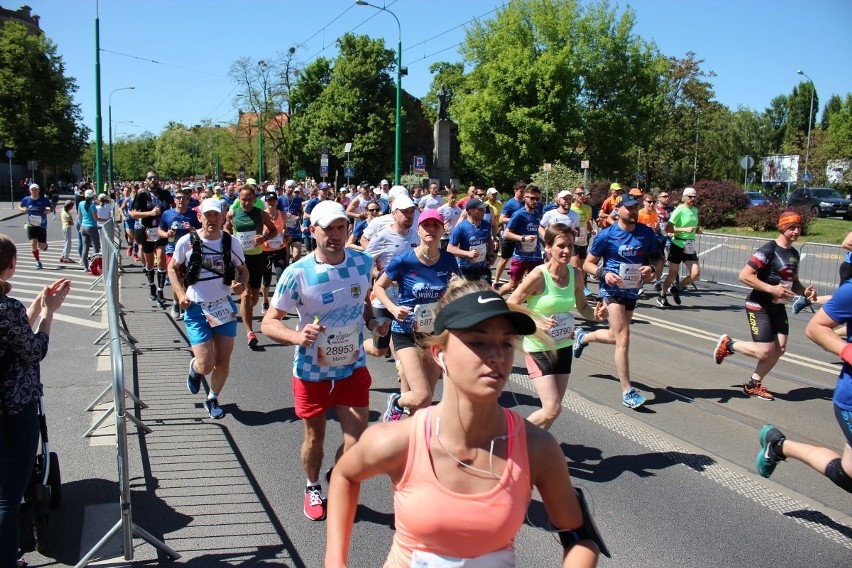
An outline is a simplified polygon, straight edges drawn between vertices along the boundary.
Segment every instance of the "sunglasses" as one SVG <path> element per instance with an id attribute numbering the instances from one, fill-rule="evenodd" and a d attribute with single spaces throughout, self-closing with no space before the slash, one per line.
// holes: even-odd
<path id="1" fill-rule="evenodd" d="M 532 201 L 539 201 L 541 197 L 528 195 L 524 197 Z"/>
<path id="2" fill-rule="evenodd" d="M 645 203 L 649 203 L 652 204 L 656 202 L 657 201 L 651 200 L 646 200 Z"/>
<path id="3" fill-rule="evenodd" d="M 186 197 L 181 195 L 177 195 L 173 197 L 175 198 L 173 199 L 178 200 L 185 200 L 186 198 Z"/>
<path id="4" fill-rule="evenodd" d="M 375 213 L 380 212 L 380 209 L 372 208 L 368 208 L 367 211 Z"/>
<path id="5" fill-rule="evenodd" d="M 158 179 L 157 176 L 148 176 L 147 179 L 150 180 L 154 180 Z"/>

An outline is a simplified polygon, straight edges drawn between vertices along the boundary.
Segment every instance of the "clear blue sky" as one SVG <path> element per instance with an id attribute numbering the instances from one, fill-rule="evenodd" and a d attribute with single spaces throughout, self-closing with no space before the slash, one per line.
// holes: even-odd
<path id="1" fill-rule="evenodd" d="M 108 96 L 113 89 L 133 85 L 137 89 L 113 94 L 113 122 L 135 121 L 117 126 L 118 136 L 160 131 L 169 120 L 194 125 L 206 119 L 216 122 L 235 122 L 237 113 L 233 105 L 234 85 L 226 74 L 231 63 L 240 56 L 267 60 L 295 45 L 299 62 L 306 63 L 319 55 L 334 57 L 334 40 L 347 31 L 385 38 L 387 46 L 394 49 L 399 35 L 392 16 L 365 6 L 354 6 L 354 0 L 100 0 L 99 5 L 100 28 L 103 126 L 106 140 Z M 669 56 L 682 57 L 691 50 L 704 60 L 703 69 L 717 73 L 713 81 L 717 100 L 732 109 L 743 106 L 762 112 L 776 95 L 787 95 L 803 78 L 795 73 L 801 67 L 815 82 L 821 108 L 831 95 L 852 93 L 852 0 L 635 0 L 626 4 L 636 11 L 636 32 Z M 403 89 L 416 96 L 426 95 L 431 81 L 428 65 L 440 60 L 458 61 L 457 45 L 464 39 L 463 25 L 474 17 L 491 18 L 502 2 L 495 0 L 372 0 L 373 4 L 385 5 L 399 17 L 403 36 L 403 65 L 409 66 L 409 75 L 403 78 Z M 57 45 L 69 75 L 76 78 L 79 89 L 74 99 L 81 105 L 86 125 L 94 130 L 95 110 L 94 79 L 94 28 L 97 0 L 1 0 L 4 8 L 15 10 L 26 2 L 41 18 L 41 27 Z"/>

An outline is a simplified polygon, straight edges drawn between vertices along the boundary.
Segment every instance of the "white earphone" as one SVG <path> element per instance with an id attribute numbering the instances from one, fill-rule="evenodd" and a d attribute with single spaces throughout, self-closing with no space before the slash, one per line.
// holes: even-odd
<path id="1" fill-rule="evenodd" d="M 438 359 L 440 363 L 440 365 L 446 375 L 448 373 L 444 359 L 444 355 L 443 352 L 439 352 L 438 357 Z"/>

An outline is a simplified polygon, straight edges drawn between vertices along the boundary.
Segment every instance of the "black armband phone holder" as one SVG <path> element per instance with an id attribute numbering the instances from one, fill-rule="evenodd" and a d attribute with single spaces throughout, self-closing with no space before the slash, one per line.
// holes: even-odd
<path id="1" fill-rule="evenodd" d="M 583 520 L 583 525 L 574 531 L 563 530 L 559 530 L 558 533 L 561 543 L 566 550 L 572 547 L 580 540 L 590 540 L 596 544 L 602 554 L 608 558 L 612 557 L 600 534 L 592 518 L 584 495 L 582 491 L 579 487 L 575 487 L 577 498 L 581 509 Z"/>

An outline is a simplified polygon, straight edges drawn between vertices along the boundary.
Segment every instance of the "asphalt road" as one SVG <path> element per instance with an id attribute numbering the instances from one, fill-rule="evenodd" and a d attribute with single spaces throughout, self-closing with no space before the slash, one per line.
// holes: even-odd
<path id="1" fill-rule="evenodd" d="M 756 566 L 848 566 L 852 557 L 852 497 L 798 462 L 781 463 L 770 481 L 754 472 L 758 429 L 771 420 L 789 436 L 840 449 L 843 438 L 834 420 L 830 401 L 839 366 L 836 360 L 809 342 L 802 333 L 810 312 L 792 316 L 789 352 L 765 382 L 777 399 L 772 402 L 748 399 L 738 387 L 749 375 L 754 362 L 738 355 L 717 366 L 710 356 L 719 333 L 747 338 L 742 292 L 701 283 L 699 292 L 685 294 L 682 307 L 662 310 L 648 300 L 639 303 L 632 328 L 631 363 L 633 383 L 652 399 L 642 412 L 623 408 L 614 371 L 612 346 L 591 345 L 575 363 L 563 412 L 551 430 L 564 449 L 575 483 L 585 489 L 614 558 L 601 560 L 599 566 Z M 190 355 L 182 328 L 149 302 L 139 267 L 131 263 L 122 278 L 121 295 L 127 325 L 141 352 L 137 357 L 125 348 L 126 383 L 149 407 L 132 411 L 154 430 L 146 436 L 130 425 L 130 469 L 133 521 L 183 555 L 175 564 L 191 566 L 321 566 L 324 552 L 324 523 L 311 523 L 302 514 L 304 478 L 298 456 L 303 431 L 293 412 L 289 381 L 293 350 L 261 339 L 262 352 L 254 352 L 238 341 L 230 379 L 220 400 L 228 416 L 216 422 L 206 417 L 200 396 L 187 394 L 184 382 Z M 103 330 L 102 314 L 88 315 L 101 289 L 86 290 L 93 279 L 77 267 L 58 265 L 57 224 L 51 223 L 44 271 L 33 271 L 20 219 L 0 221 L 0 228 L 19 243 L 19 268 L 12 294 L 26 301 L 41 283 L 69 274 L 75 288 L 53 329 L 50 353 L 42 365 L 52 446 L 62 463 L 63 498 L 51 519 L 51 543 L 47 555 L 28 554 L 31 566 L 73 566 L 119 519 L 114 427 L 108 422 L 90 440 L 82 437 L 98 416 L 84 410 L 111 381 L 107 357 L 94 357 L 94 341 Z M 393 534 L 391 494 L 385 478 L 364 483 L 353 540 L 350 566 L 377 566 L 383 562 Z M 547 525 L 541 504 L 534 500 L 528 522 L 517 538 L 518 566 L 558 566 L 559 543 L 540 527 Z M 368 363 L 372 375 L 371 420 L 379 420 L 386 396 L 397 386 L 392 362 L 373 359 Z M 518 366 L 502 402 L 527 416 L 537 404 L 519 357 Z M 134 560 L 141 565 L 166 564 L 153 547 L 138 538 L 134 540 Z M 102 565 L 127 566 L 117 540 L 104 548 Z M 339 427 L 331 420 L 326 443 L 327 463 L 340 441 Z"/>

